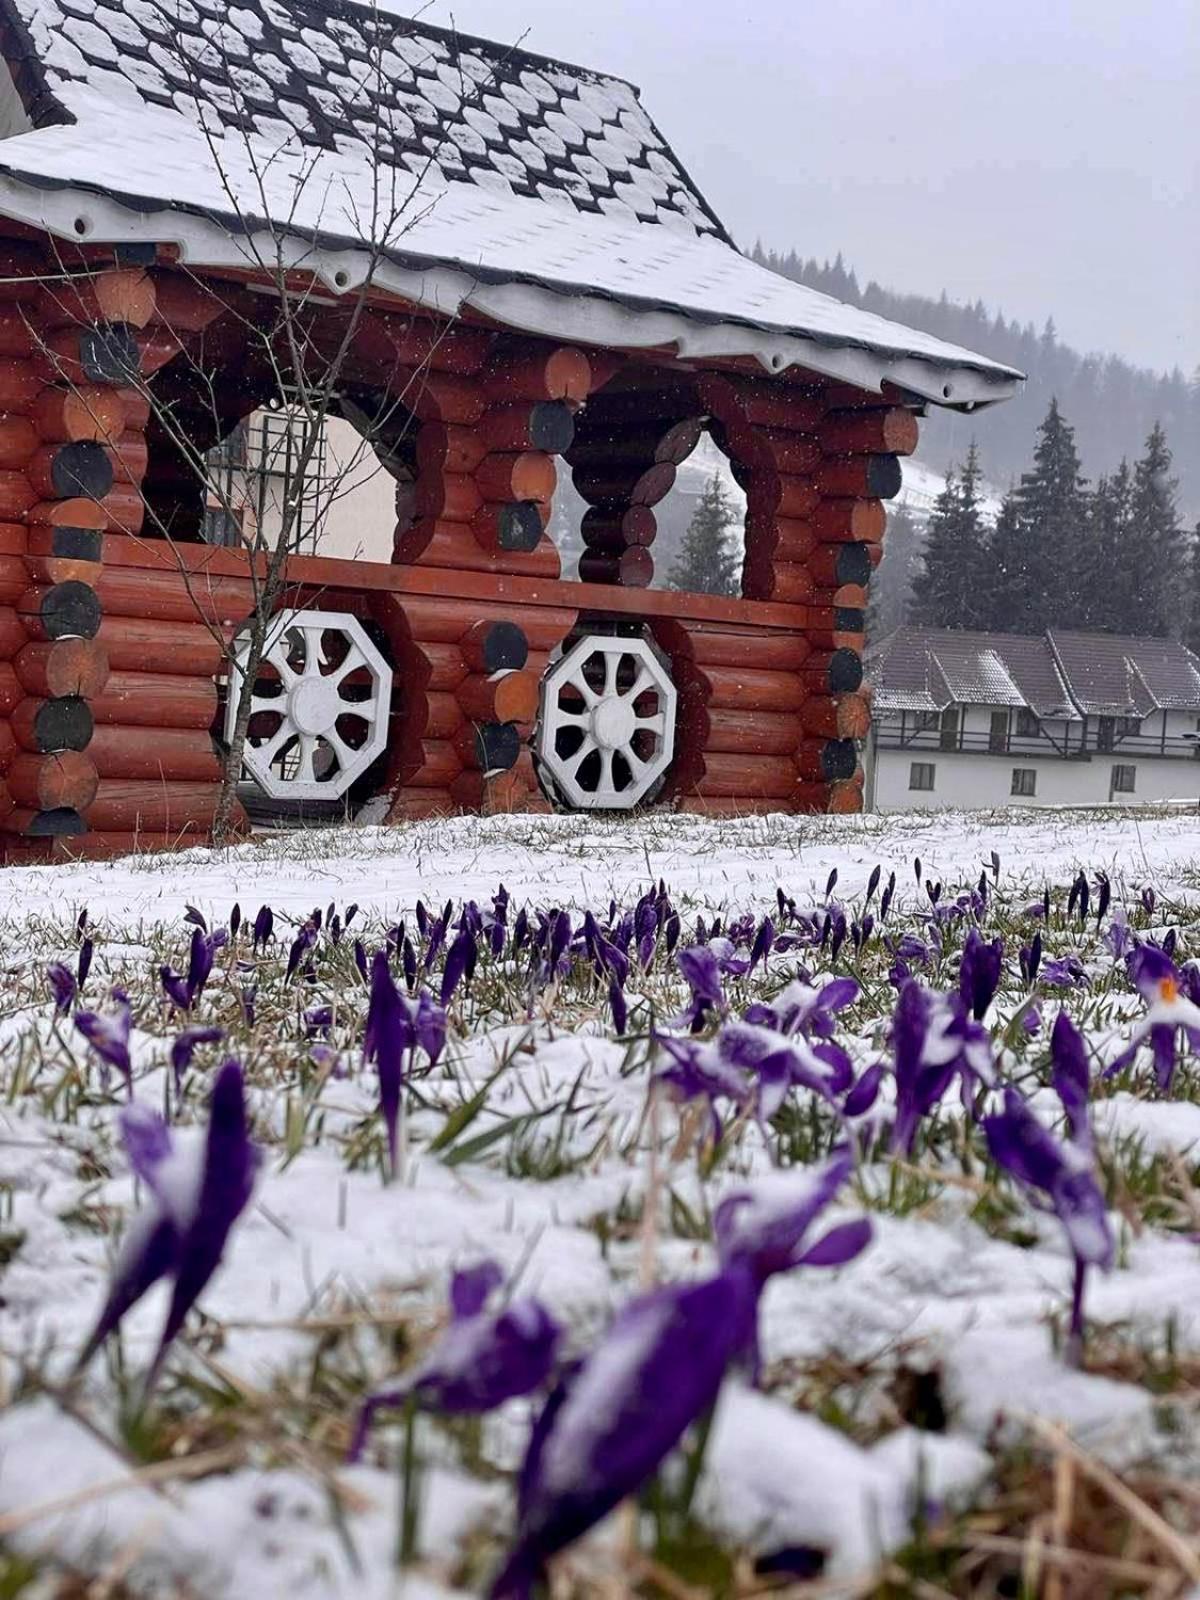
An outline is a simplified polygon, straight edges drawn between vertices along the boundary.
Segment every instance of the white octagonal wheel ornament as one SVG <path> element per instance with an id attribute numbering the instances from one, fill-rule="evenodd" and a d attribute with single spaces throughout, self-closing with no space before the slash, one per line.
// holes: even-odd
<path id="1" fill-rule="evenodd" d="M 249 727 L 243 758 L 244 766 L 268 797 L 281 800 L 331 800 L 340 797 L 386 748 L 392 683 L 391 669 L 355 617 L 339 612 L 296 609 L 273 618 L 264 658 L 253 687 Z M 235 646 L 235 664 L 226 716 L 226 738 L 232 738 L 250 642 L 245 637 Z"/>
<path id="2" fill-rule="evenodd" d="M 542 771 L 565 802 L 577 809 L 630 809 L 639 803 L 666 773 L 673 756 L 677 694 L 665 664 L 648 640 L 599 634 L 586 636 L 549 668 L 543 680 L 537 751 Z"/>

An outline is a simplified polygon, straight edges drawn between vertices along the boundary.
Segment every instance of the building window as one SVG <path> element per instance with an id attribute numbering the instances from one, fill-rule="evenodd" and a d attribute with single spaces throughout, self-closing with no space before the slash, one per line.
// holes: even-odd
<path id="1" fill-rule="evenodd" d="M 937 710 L 932 711 L 921 711 L 916 714 L 916 729 L 917 733 L 936 731 L 940 728 L 941 715 Z M 1200 718 L 1197 718 L 1197 726 L 1200 730 Z"/>
<path id="2" fill-rule="evenodd" d="M 1097 750 L 1102 751 L 1110 751 L 1114 748 L 1116 736 L 1116 718 L 1112 716 L 1100 716 L 1098 720 L 1097 739 Z"/>
<path id="3" fill-rule="evenodd" d="M 940 748 L 944 750 L 953 750 L 959 748 L 959 710 L 955 707 L 949 707 L 941 713 L 940 722 L 940 735 L 939 740 Z"/>
<path id="4" fill-rule="evenodd" d="M 989 734 L 989 751 L 993 753 L 1003 753 L 1008 749 L 1009 727 L 1009 714 L 1006 710 L 992 712 L 990 717 Z"/>
<path id="5" fill-rule="evenodd" d="M 1135 716 L 1127 716 L 1120 719 L 1119 726 L 1119 737 L 1139 737 L 1142 730 L 1142 718 Z"/>
<path id="6" fill-rule="evenodd" d="M 1035 769 L 1016 768 L 1012 770 L 1011 796 L 1032 797 L 1036 794 L 1036 782 L 1037 774 Z"/>
<path id="7" fill-rule="evenodd" d="M 1136 769 L 1135 765 L 1118 764 L 1113 766 L 1111 777 L 1111 794 L 1125 793 L 1131 794 L 1135 792 L 1136 782 Z"/>
<path id="8" fill-rule="evenodd" d="M 933 792 L 935 785 L 935 764 L 924 762 L 913 762 L 910 767 L 909 791 L 918 791 Z"/>
<path id="9" fill-rule="evenodd" d="M 1018 709 L 1016 721 L 1016 732 L 1019 737 L 1034 738 L 1040 736 L 1042 731 L 1040 718 L 1030 709 L 1022 707 Z"/>

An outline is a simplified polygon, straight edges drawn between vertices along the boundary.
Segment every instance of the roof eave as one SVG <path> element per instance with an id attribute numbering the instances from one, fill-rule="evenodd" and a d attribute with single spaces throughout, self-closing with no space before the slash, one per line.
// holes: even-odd
<path id="1" fill-rule="evenodd" d="M 491 281 L 482 269 L 396 252 L 374 266 L 373 280 L 382 289 L 448 317 L 468 307 L 509 328 L 580 343 L 620 348 L 675 348 L 682 359 L 751 358 L 775 376 L 800 367 L 875 392 L 886 382 L 946 409 L 971 412 L 1011 397 L 1024 379 L 1011 369 L 936 360 L 911 353 L 832 340 L 740 319 L 712 320 L 652 299 L 616 298 L 586 284 L 552 284 L 532 276 Z M 196 207 L 148 203 L 86 185 L 49 179 L 0 166 L 0 215 L 73 241 L 174 245 L 188 266 L 243 271 L 257 259 L 242 222 Z M 372 254 L 360 241 L 332 236 L 316 241 L 296 233 L 292 264 L 318 277 L 335 297 L 358 290 L 371 270 Z M 276 259 L 280 228 L 263 222 L 263 230 L 274 229 L 266 259 Z"/>

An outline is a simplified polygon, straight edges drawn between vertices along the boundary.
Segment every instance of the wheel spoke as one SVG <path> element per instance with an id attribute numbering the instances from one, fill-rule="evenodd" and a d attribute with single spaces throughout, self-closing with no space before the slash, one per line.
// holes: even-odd
<path id="1" fill-rule="evenodd" d="M 584 760 L 597 746 L 591 738 L 585 738 L 578 751 L 565 760 L 565 769 L 571 777 L 575 777 Z"/>
<path id="2" fill-rule="evenodd" d="M 598 788 L 614 791 L 614 754 L 613 750 L 606 748 L 601 751 L 601 774 Z"/>
<path id="3" fill-rule="evenodd" d="M 304 734 L 299 734 L 300 756 L 296 774 L 296 780 L 309 782 L 316 781 L 314 762 L 317 743 L 316 735 Z"/>
<path id="4" fill-rule="evenodd" d="M 569 686 L 577 690 L 581 695 L 589 709 L 593 708 L 598 702 L 600 697 L 587 682 L 581 671 L 577 672 L 564 682 L 563 687 Z"/>
<path id="5" fill-rule="evenodd" d="M 622 693 L 622 698 L 634 702 L 642 692 L 653 684 L 654 680 L 647 668 L 643 666 L 630 689 Z"/>
<path id="6" fill-rule="evenodd" d="M 616 693 L 617 676 L 620 662 L 623 652 L 619 650 L 605 651 L 605 678 L 603 694 L 606 699 L 612 696 Z"/>
<path id="7" fill-rule="evenodd" d="M 666 729 L 666 712 L 658 711 L 648 715 L 637 718 L 639 731 L 646 730 L 661 736 L 665 735 Z"/>
<path id="8" fill-rule="evenodd" d="M 335 726 L 326 731 L 324 738 L 337 755 L 340 771 L 346 770 L 354 756 L 354 751 L 346 744 L 338 733 Z"/>
<path id="9" fill-rule="evenodd" d="M 290 723 L 285 719 L 279 728 L 264 745 L 248 748 L 247 757 L 267 768 L 287 741 L 294 736 L 294 730 Z"/>

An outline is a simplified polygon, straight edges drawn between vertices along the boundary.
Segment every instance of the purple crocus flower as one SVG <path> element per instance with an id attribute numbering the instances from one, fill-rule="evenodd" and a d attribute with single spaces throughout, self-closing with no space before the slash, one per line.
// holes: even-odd
<path id="1" fill-rule="evenodd" d="M 314 948 L 318 937 L 318 924 L 311 916 L 300 928 L 290 948 L 285 979 L 290 980 L 300 968 L 302 962 Z"/>
<path id="2" fill-rule="evenodd" d="M 54 1000 L 56 1015 L 65 1015 L 69 1010 L 76 997 L 77 984 L 75 975 L 61 962 L 50 962 L 45 969 L 45 975 Z"/>
<path id="3" fill-rule="evenodd" d="M 723 1058 L 719 1050 L 697 1040 L 659 1036 L 656 1042 L 669 1059 L 670 1065 L 655 1068 L 652 1083 L 664 1088 L 671 1099 L 681 1103 L 704 1101 L 708 1104 L 713 1141 L 718 1143 L 724 1131 L 717 1107 L 719 1101 L 728 1100 L 740 1109 L 751 1103 L 754 1092 L 753 1080 L 746 1070 Z"/>
<path id="4" fill-rule="evenodd" d="M 493 1410 L 513 1397 L 529 1394 L 542 1387 L 552 1375 L 561 1329 L 540 1301 L 532 1297 L 512 1301 L 494 1313 L 487 1310 L 487 1301 L 503 1279 L 497 1264 L 488 1261 L 454 1275 L 450 1287 L 451 1320 L 424 1360 L 396 1386 L 371 1394 L 362 1406 L 349 1453 L 351 1462 L 359 1458 L 377 1411 L 398 1408 L 411 1399 L 423 1408 L 451 1414 L 478 1414 Z"/>
<path id="5" fill-rule="evenodd" d="M 1052 1034 L 1053 1082 L 1067 1116 L 1068 1138 L 1060 1142 L 1048 1131 L 1014 1088 L 1005 1088 L 1003 1111 L 981 1119 L 993 1159 L 1025 1186 L 1044 1196 L 1063 1228 L 1074 1259 L 1074 1276 L 1068 1361 L 1078 1366 L 1082 1350 L 1084 1289 L 1088 1265 L 1110 1268 L 1115 1252 L 1103 1196 L 1093 1165 L 1093 1145 L 1088 1113 L 1088 1070 L 1083 1039 L 1064 1011 L 1059 1013 Z"/>
<path id="6" fill-rule="evenodd" d="M 116 1263 L 107 1300 L 76 1366 L 82 1369 L 129 1310 L 158 1280 L 169 1276 L 173 1285 L 169 1308 L 146 1384 L 149 1389 L 174 1338 L 220 1263 L 229 1234 L 250 1199 L 259 1158 L 248 1134 L 242 1070 L 232 1059 L 218 1073 L 212 1095 L 208 1128 L 202 1145 L 179 1150 L 162 1120 L 146 1108 L 131 1105 L 122 1115 L 121 1132 L 130 1164 L 150 1195 L 149 1203 L 130 1225 Z"/>
<path id="7" fill-rule="evenodd" d="M 259 909 L 254 920 L 252 936 L 252 947 L 254 951 L 265 950 L 267 944 L 273 936 L 274 922 L 274 913 L 269 905 L 263 904 Z"/>
<path id="8" fill-rule="evenodd" d="M 469 984 L 477 963 L 478 947 L 476 936 L 468 927 L 463 927 L 449 948 L 444 965 L 440 996 L 441 1005 L 446 1005 L 451 1001 L 460 984 L 465 981 Z"/>
<path id="9" fill-rule="evenodd" d="M 79 951 L 77 965 L 77 987 L 81 994 L 84 987 L 91 968 L 94 952 L 94 942 L 90 936 L 83 939 Z M 80 917 L 86 919 L 86 911 Z"/>
<path id="10" fill-rule="evenodd" d="M 1135 1024 L 1129 1045 L 1107 1068 L 1106 1077 L 1119 1072 L 1135 1059 L 1143 1042 L 1148 1040 L 1151 1048 L 1157 1085 L 1161 1093 L 1169 1093 L 1179 1054 L 1200 1055 L 1200 1007 L 1187 997 L 1188 985 L 1180 971 L 1166 953 L 1154 945 L 1144 944 L 1137 947 L 1127 959 L 1130 974 L 1147 1007 L 1145 1015 Z"/>
<path id="11" fill-rule="evenodd" d="M 959 979 L 959 992 L 964 1005 L 977 1023 L 982 1021 L 994 997 L 1000 982 L 1003 960 L 1003 943 L 1000 938 L 986 942 L 977 929 L 972 926 L 967 934 L 961 959 Z"/>
<path id="12" fill-rule="evenodd" d="M 106 1067 L 116 1067 L 125 1078 L 130 1096 L 132 1099 L 132 1070 L 129 1047 L 131 1024 L 131 1007 L 127 997 L 120 996 L 115 1013 L 108 1016 L 95 1012 L 78 1011 L 74 1019 L 76 1028 L 80 1031 Z"/>
<path id="13" fill-rule="evenodd" d="M 968 1017 L 960 995 L 942 995 L 910 980 L 901 987 L 892 1025 L 892 1039 L 896 1085 L 896 1115 L 892 1149 L 910 1151 L 920 1120 L 940 1101 L 957 1075 L 967 1088 L 978 1082 L 990 1083 L 992 1076 L 990 1041 L 987 1031 Z"/>
<path id="14" fill-rule="evenodd" d="M 185 1012 L 190 1009 L 192 998 L 187 981 L 181 974 L 176 973 L 170 965 L 165 963 L 159 967 L 160 982 L 167 997 L 177 1009 Z"/>
<path id="15" fill-rule="evenodd" d="M 852 1259 L 869 1242 L 870 1224 L 864 1221 L 834 1228 L 810 1246 L 805 1236 L 853 1166 L 849 1151 L 841 1150 L 803 1193 L 782 1203 L 764 1204 L 751 1194 L 737 1194 L 723 1201 L 714 1220 L 721 1269 L 709 1280 L 658 1287 L 628 1303 L 574 1377 L 557 1388 L 533 1428 L 518 1487 L 518 1526 L 512 1551 L 490 1591 L 493 1600 L 530 1596 L 549 1558 L 580 1537 L 652 1475 L 689 1426 L 713 1408 L 728 1368 L 737 1361 L 756 1366 L 758 1300 L 769 1277 L 802 1265 L 833 1266 Z"/>
<path id="16" fill-rule="evenodd" d="M 220 941 L 214 936 L 210 936 L 197 927 L 193 933 L 190 947 L 187 986 L 190 999 L 193 1003 L 203 990 L 211 973 L 216 949 L 224 942 L 224 929 Z"/>
<path id="17" fill-rule="evenodd" d="M 191 1064 L 196 1048 L 202 1044 L 220 1042 L 224 1037 L 224 1030 L 218 1026 L 194 1026 L 183 1029 L 177 1036 L 172 1045 L 170 1058 L 177 1094 L 180 1090 L 184 1075 Z"/>
<path id="18" fill-rule="evenodd" d="M 405 1057 L 410 1052 L 414 1039 L 408 1007 L 392 979 L 385 949 L 379 949 L 373 957 L 370 998 L 364 1034 L 364 1060 L 376 1062 L 379 1076 L 380 1103 L 388 1144 L 391 1173 L 394 1179 L 398 1170 L 398 1128 L 405 1069 Z"/>
<path id="19" fill-rule="evenodd" d="M 718 956 L 709 945 L 694 945 L 676 952 L 677 965 L 690 990 L 690 1003 L 676 1021 L 675 1026 L 687 1025 L 694 1034 L 702 1031 L 710 1015 L 723 1013 L 726 1008 Z"/>

